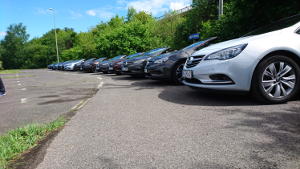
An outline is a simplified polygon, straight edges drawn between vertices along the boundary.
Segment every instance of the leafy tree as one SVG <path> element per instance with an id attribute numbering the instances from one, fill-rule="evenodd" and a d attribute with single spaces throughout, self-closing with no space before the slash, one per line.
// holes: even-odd
<path id="1" fill-rule="evenodd" d="M 132 18 L 136 13 L 136 10 L 131 6 L 132 7 L 128 7 L 127 17 L 126 18 L 127 22 L 130 22 Z"/>
<path id="2" fill-rule="evenodd" d="M 1 55 L 3 63 L 3 67 L 6 69 L 14 69 L 19 68 L 23 64 L 22 59 L 20 56 L 20 52 L 27 41 L 30 35 L 26 33 L 26 26 L 25 26 L 21 23 L 17 24 L 11 24 L 7 29 L 7 34 L 4 38 L 4 40 L 1 40 L 1 45 L 4 49 L 5 50 L 1 50 Z"/>

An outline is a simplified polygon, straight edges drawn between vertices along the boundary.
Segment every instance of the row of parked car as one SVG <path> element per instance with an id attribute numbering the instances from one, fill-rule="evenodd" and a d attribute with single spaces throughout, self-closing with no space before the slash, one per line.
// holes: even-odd
<path id="1" fill-rule="evenodd" d="M 213 44 L 217 37 L 209 38 L 195 43 L 180 50 L 172 50 L 168 47 L 157 48 L 147 52 L 137 53 L 129 56 L 123 55 L 117 56 L 111 59 L 101 58 L 97 59 L 93 58 L 85 61 L 84 59 L 53 64 L 47 67 L 51 69 L 66 70 L 76 70 L 93 72 L 114 73 L 118 75 L 144 76 L 151 79 L 165 79 L 172 80 L 177 84 L 184 84 L 196 90 L 244 94 L 249 93 L 257 99 L 266 103 L 284 103 L 293 98 L 299 92 L 300 74 L 300 14 L 281 20 L 251 32 L 239 38 L 219 43 Z"/>

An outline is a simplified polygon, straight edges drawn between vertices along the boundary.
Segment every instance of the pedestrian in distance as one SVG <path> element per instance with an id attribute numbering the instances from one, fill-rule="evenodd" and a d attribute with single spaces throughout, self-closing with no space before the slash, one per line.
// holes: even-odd
<path id="1" fill-rule="evenodd" d="M 5 88 L 1 78 L 0 76 L 0 97 L 5 95 Z"/>

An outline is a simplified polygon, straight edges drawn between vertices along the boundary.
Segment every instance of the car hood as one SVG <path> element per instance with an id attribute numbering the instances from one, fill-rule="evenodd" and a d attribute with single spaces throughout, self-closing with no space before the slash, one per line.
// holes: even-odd
<path id="1" fill-rule="evenodd" d="M 108 64 L 112 62 L 111 60 L 107 60 L 109 61 L 104 61 L 99 63 L 99 65 L 101 65 Z"/>
<path id="2" fill-rule="evenodd" d="M 251 36 L 238 38 L 236 39 L 231 40 L 222 42 L 215 44 L 211 45 L 200 50 L 192 54 L 192 56 L 201 55 L 209 54 L 210 53 L 227 48 L 235 46 L 249 43 L 253 41 L 259 40 L 263 38 L 267 38 L 278 34 L 282 31 L 280 30 L 276 31 L 275 31 L 260 35 Z"/>
<path id="3" fill-rule="evenodd" d="M 113 63 L 117 63 L 125 61 L 127 59 L 120 59 L 113 61 Z"/>
<path id="4" fill-rule="evenodd" d="M 157 56 L 150 59 L 152 61 L 158 60 L 165 57 L 170 57 L 172 55 L 178 55 L 185 52 L 186 51 L 181 50 L 180 51 L 172 52 L 170 52 Z"/>
<path id="5" fill-rule="evenodd" d="M 147 56 L 143 56 L 134 58 L 127 60 L 127 62 L 134 62 L 140 60 L 146 59 L 154 57 L 154 55 L 145 55 Z"/>

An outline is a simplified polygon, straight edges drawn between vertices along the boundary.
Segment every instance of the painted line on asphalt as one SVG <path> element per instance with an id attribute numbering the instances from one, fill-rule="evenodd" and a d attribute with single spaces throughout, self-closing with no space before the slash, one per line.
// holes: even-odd
<path id="1" fill-rule="evenodd" d="M 98 77 L 97 76 L 98 79 L 102 80 L 102 78 Z"/>
<path id="2" fill-rule="evenodd" d="M 27 98 L 23 98 L 22 100 L 21 98 L 21 103 L 26 103 L 27 102 Z"/>
<path id="3" fill-rule="evenodd" d="M 26 88 L 22 88 L 21 90 L 26 90 Z"/>
<path id="4" fill-rule="evenodd" d="M 16 81 L 19 82 L 21 81 Z"/>
<path id="5" fill-rule="evenodd" d="M 104 82 L 100 82 L 99 86 L 98 84 L 98 89 L 103 86 Z"/>
<path id="6" fill-rule="evenodd" d="M 22 84 L 17 84 L 20 85 Z"/>
<path id="7" fill-rule="evenodd" d="M 86 100 L 82 105 L 77 108 L 80 109 L 90 100 L 90 99 L 90 98 Z"/>

